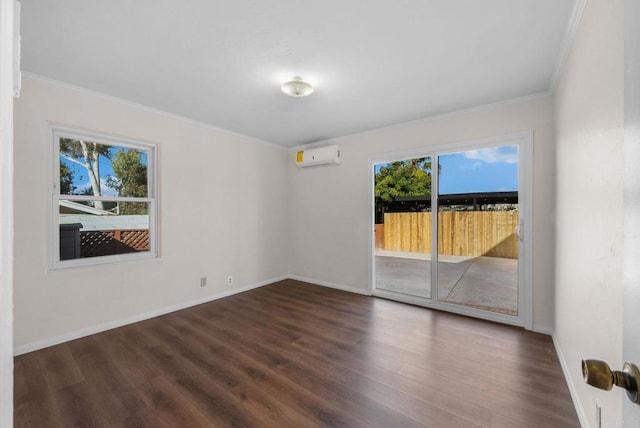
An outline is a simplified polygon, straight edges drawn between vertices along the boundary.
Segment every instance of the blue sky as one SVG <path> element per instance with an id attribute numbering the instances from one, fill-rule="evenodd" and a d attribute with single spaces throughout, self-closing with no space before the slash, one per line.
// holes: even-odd
<path id="1" fill-rule="evenodd" d="M 518 191 L 518 145 L 510 145 L 446 154 L 439 156 L 441 170 L 439 180 L 439 194 L 449 194 L 506 191 Z M 376 164 L 376 173 L 380 167 L 385 164 Z"/>
<path id="2" fill-rule="evenodd" d="M 91 188 L 89 177 L 86 169 L 78 164 L 71 162 L 60 156 L 61 162 L 68 166 L 73 171 L 74 175 L 73 185 L 76 187 L 76 192 L 80 192 L 87 188 Z M 113 189 L 106 186 L 106 179 L 109 175 L 113 176 L 115 175 L 111 166 L 111 161 L 103 156 L 100 156 L 100 165 L 101 187 L 103 196 L 117 196 L 117 192 Z M 113 154 L 118 151 L 126 151 L 130 150 L 129 148 L 113 146 L 109 151 Z M 142 160 L 143 164 L 147 164 L 147 153 L 142 150 Z"/>
<path id="3" fill-rule="evenodd" d="M 441 173 L 439 179 L 439 194 L 446 194 L 505 191 L 518 191 L 518 146 L 503 146 L 448 154 L 440 156 Z"/>

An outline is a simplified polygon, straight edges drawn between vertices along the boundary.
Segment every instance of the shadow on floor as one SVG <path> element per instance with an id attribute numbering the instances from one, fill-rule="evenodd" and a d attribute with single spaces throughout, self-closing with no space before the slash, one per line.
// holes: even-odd
<path id="1" fill-rule="evenodd" d="M 517 315 L 518 288 L 517 290 L 518 260 L 492 257 L 474 257 L 440 256 L 438 263 L 438 300 L 444 302 L 510 315 Z M 376 276 L 376 288 L 426 298 L 431 298 L 431 264 L 430 255 L 407 253 L 382 252 L 376 254 L 375 260 Z"/>

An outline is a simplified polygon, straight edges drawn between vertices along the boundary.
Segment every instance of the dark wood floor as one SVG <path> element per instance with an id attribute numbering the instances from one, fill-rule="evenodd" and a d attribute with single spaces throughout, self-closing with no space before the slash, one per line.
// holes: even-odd
<path id="1" fill-rule="evenodd" d="M 17 357 L 15 361 L 15 427 L 37 427 L 202 427 L 235 426 L 310 427 L 316 426 L 369 427 L 579 427 L 578 421 L 550 337 L 515 328 L 288 280 L 262 288 Z"/>

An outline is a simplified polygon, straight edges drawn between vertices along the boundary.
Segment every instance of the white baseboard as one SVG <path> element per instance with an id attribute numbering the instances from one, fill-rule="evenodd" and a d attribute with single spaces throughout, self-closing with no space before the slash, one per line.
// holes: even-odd
<path id="1" fill-rule="evenodd" d="M 585 428 L 589 427 L 584 409 L 580 400 L 577 394 L 576 388 L 569 371 L 567 362 L 555 335 L 556 334 L 551 334 L 555 349 L 571 396 L 581 427 Z"/>
<path id="2" fill-rule="evenodd" d="M 318 280 L 301 276 L 295 275 L 289 275 L 288 278 L 312 284 L 340 290 L 358 294 L 370 296 L 371 294 L 366 290 L 364 290 L 339 284 Z"/>
<path id="3" fill-rule="evenodd" d="M 553 329 L 547 326 L 542 326 L 534 324 L 533 326 L 533 330 L 532 331 L 537 333 L 544 334 L 549 336 L 553 336 Z"/>
<path id="4" fill-rule="evenodd" d="M 287 279 L 289 277 L 285 275 L 251 284 L 246 286 L 202 297 L 198 299 L 136 315 L 123 319 L 113 321 L 70 332 L 51 338 L 14 347 L 14 356 L 20 355 L 73 340 L 127 325 L 198 305 L 247 291 Z"/>

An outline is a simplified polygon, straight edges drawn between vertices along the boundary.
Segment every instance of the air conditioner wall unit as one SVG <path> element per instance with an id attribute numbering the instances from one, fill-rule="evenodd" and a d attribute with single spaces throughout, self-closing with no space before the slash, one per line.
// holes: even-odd
<path id="1" fill-rule="evenodd" d="M 338 165 L 341 164 L 341 153 L 340 146 L 336 145 L 331 145 L 327 146 L 306 150 L 296 152 L 296 165 L 302 168 L 320 166 Z"/>

